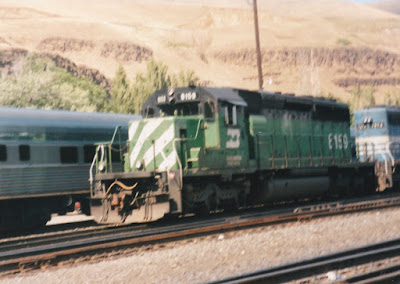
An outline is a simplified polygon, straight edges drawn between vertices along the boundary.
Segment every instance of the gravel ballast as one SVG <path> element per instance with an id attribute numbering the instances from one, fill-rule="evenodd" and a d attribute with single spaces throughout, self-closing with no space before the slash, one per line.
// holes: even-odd
<path id="1" fill-rule="evenodd" d="M 395 208 L 349 215 L 344 215 L 323 219 L 257 228 L 204 237 L 156 249 L 140 250 L 132 255 L 113 259 L 107 259 L 97 263 L 82 263 L 75 266 L 63 268 L 54 268 L 0 279 L 0 283 L 174 283 L 193 283 L 210 281 L 300 260 L 400 237 L 400 209 Z"/>

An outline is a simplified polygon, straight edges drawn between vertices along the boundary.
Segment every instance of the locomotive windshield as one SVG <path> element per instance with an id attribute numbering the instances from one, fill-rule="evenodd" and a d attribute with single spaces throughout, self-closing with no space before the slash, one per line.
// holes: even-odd
<path id="1" fill-rule="evenodd" d="M 188 87 L 189 88 L 183 88 L 163 90 L 153 93 L 144 104 L 141 112 L 144 118 L 161 117 L 166 117 L 199 116 L 204 116 L 205 120 L 213 121 L 217 112 L 218 101 L 221 100 L 216 96 L 211 94 L 200 89 Z M 240 98 L 235 97 L 235 92 L 228 92 L 227 94 L 223 93 L 221 101 L 240 101 Z"/>
<path id="2" fill-rule="evenodd" d="M 157 117 L 176 116 L 194 116 L 203 115 L 207 118 L 210 119 L 214 118 L 214 104 L 211 102 L 205 102 L 204 104 L 199 102 L 187 102 L 183 103 L 161 105 L 155 110 L 149 106 L 145 111 L 144 116 L 147 118 Z"/>
<path id="3" fill-rule="evenodd" d="M 199 103 L 197 102 L 192 102 L 188 103 L 184 103 L 171 105 L 166 105 L 160 106 L 160 116 L 194 116 L 199 115 Z"/>

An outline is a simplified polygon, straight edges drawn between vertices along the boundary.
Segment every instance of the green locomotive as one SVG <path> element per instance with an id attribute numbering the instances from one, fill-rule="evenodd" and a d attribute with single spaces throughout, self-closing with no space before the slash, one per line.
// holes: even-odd
<path id="1" fill-rule="evenodd" d="M 115 140 L 98 145 L 96 157 L 96 174 L 92 180 L 91 199 L 91 212 L 98 223 L 145 222 L 159 219 L 168 214 L 186 214 L 228 208 L 237 208 L 247 204 L 299 199 L 364 189 L 375 191 L 375 178 L 374 167 L 369 163 L 359 164 L 352 160 L 350 142 L 348 106 L 332 100 L 226 88 L 188 87 L 157 91 L 148 98 L 142 109 L 142 119 L 130 122 L 123 172 L 112 172 L 111 154 Z"/>

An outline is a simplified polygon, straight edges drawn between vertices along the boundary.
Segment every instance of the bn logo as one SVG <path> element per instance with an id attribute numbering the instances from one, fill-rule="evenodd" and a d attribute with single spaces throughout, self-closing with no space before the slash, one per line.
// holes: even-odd
<path id="1" fill-rule="evenodd" d="M 238 129 L 228 129 L 227 132 L 228 137 L 229 135 L 229 139 L 226 143 L 226 148 L 230 148 L 232 149 L 239 148 L 240 144 L 240 130 Z"/>

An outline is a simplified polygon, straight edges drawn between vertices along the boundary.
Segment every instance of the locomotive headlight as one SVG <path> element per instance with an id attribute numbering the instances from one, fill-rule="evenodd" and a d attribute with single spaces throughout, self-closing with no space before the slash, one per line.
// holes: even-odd
<path id="1" fill-rule="evenodd" d="M 136 167 L 138 170 L 141 169 L 142 165 L 143 164 L 139 161 L 136 162 Z"/>
<path id="2" fill-rule="evenodd" d="M 104 169 L 105 168 L 103 163 L 100 163 L 98 167 L 98 169 L 101 173 Z"/>

